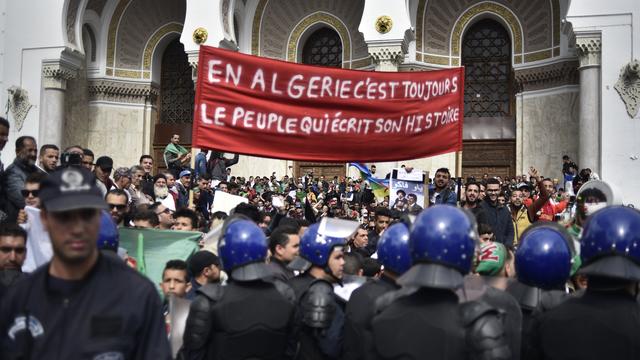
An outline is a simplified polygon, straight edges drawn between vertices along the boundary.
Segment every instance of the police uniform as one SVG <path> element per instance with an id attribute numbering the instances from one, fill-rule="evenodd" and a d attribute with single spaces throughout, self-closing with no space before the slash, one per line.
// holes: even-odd
<path id="1" fill-rule="evenodd" d="M 533 325 L 534 331 L 531 359 L 610 359 L 623 360 L 640 358 L 640 308 L 636 300 L 640 278 L 640 215 L 637 210 L 621 206 L 610 206 L 596 212 L 588 218 L 583 230 L 580 253 L 583 266 L 578 272 L 589 276 L 589 286 L 581 296 L 573 298 L 534 319 Z"/>
<path id="2" fill-rule="evenodd" d="M 519 248 L 515 255 L 515 264 L 517 279 L 508 286 L 506 291 L 516 299 L 522 311 L 521 358 L 526 359 L 531 357 L 533 344 L 534 322 L 535 317 L 559 305 L 567 299 L 567 295 L 563 290 L 567 281 L 569 280 L 573 255 L 573 241 L 565 228 L 553 223 L 544 222 L 532 225 L 521 235 Z"/>
<path id="3" fill-rule="evenodd" d="M 376 302 L 377 313 L 372 322 L 376 359 L 454 359 L 511 359 L 511 353 L 504 332 L 504 324 L 499 310 L 481 301 L 459 303 L 459 298 L 453 290 L 463 285 L 463 275 L 469 272 L 477 240 L 472 216 L 457 208 L 444 205 L 437 205 L 427 209 L 417 217 L 410 234 L 410 246 L 414 265 L 397 281 L 404 288 L 385 295 Z"/>
<path id="4" fill-rule="evenodd" d="M 51 275 L 49 262 L 10 289 L 0 305 L 0 358 L 9 359 L 171 359 L 170 351 L 161 310 L 161 302 L 156 289 L 150 281 L 129 267 L 112 252 L 98 253 L 97 260 L 82 280 L 64 280 Z M 74 168 L 63 168 L 48 175 L 41 185 L 40 197 L 48 212 L 59 212 L 83 209 L 100 209 L 106 207 L 93 175 L 84 169 Z"/>
<path id="5" fill-rule="evenodd" d="M 335 294 L 333 284 L 327 279 L 334 279 L 334 283 L 340 281 L 329 267 L 328 261 L 333 251 L 346 246 L 346 238 L 355 232 L 359 224 L 353 221 L 324 218 L 318 223 L 312 224 L 303 235 L 300 242 L 300 256 L 288 265 L 295 270 L 305 270 L 314 267 L 304 274 L 290 281 L 298 295 L 294 329 L 294 342 L 291 349 L 297 360 L 320 360 L 339 359 L 342 351 L 344 321 L 345 315 L 345 302 Z M 314 269 L 322 269 L 325 275 L 317 278 L 309 273 Z"/>
<path id="6" fill-rule="evenodd" d="M 114 255 L 101 253 L 96 264 L 85 279 L 78 281 L 66 281 L 52 277 L 48 272 L 48 264 L 41 267 L 23 281 L 15 285 L 3 300 L 0 312 L 1 350 L 3 359 L 98 359 L 102 356 L 109 359 L 170 359 L 170 352 L 161 311 L 161 302 L 157 292 L 151 282 L 135 271 Z M 25 330 L 25 320 L 29 325 L 30 337 Z"/>
<path id="7" fill-rule="evenodd" d="M 200 288 L 196 297 L 191 306 L 185 330 L 183 347 L 181 351 L 181 359 L 233 360 L 250 359 L 278 360 L 287 358 L 286 352 L 292 329 L 295 301 L 295 296 L 290 287 L 278 279 L 273 278 L 265 261 L 267 252 L 267 241 L 263 231 L 254 223 L 241 217 L 230 217 L 224 225 L 222 238 L 219 242 L 218 252 L 224 269 L 230 276 L 227 285 L 208 284 Z"/>
<path id="8" fill-rule="evenodd" d="M 375 303 L 377 299 L 390 292 L 397 290 L 401 287 L 396 284 L 395 278 L 408 270 L 411 265 L 411 256 L 408 243 L 409 239 L 409 227 L 404 223 L 397 223 L 388 227 L 381 237 L 378 243 L 378 259 L 383 265 L 385 270 L 380 279 L 372 279 L 354 291 L 346 307 L 345 336 L 343 351 L 343 360 L 368 359 L 375 357 L 371 321 L 375 315 Z"/>

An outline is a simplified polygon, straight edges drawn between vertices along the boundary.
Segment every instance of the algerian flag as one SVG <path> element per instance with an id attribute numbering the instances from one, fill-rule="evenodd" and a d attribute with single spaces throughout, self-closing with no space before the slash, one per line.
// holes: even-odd
<path id="1" fill-rule="evenodd" d="M 138 271 L 146 276 L 159 288 L 159 284 L 162 280 L 162 273 L 167 262 L 176 259 L 187 261 L 194 252 L 198 251 L 198 242 L 201 238 L 203 234 L 199 232 L 150 229 L 120 228 L 119 231 L 120 238 L 119 243 L 120 247 L 126 249 L 129 257 L 134 258 Z"/>

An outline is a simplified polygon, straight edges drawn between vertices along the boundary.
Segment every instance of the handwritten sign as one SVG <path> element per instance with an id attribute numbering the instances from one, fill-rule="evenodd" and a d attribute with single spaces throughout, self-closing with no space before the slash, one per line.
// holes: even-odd
<path id="1" fill-rule="evenodd" d="M 330 161 L 384 161 L 417 158 L 461 150 L 462 140 L 464 68 L 422 72 L 378 72 L 347 70 L 298 64 L 252 56 L 217 48 L 202 46 L 200 50 L 193 129 L 194 146 L 236 153 L 297 160 Z"/>

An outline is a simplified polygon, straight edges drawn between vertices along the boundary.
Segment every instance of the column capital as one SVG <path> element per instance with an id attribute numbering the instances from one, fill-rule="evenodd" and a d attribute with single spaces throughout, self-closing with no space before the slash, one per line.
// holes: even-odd
<path id="1" fill-rule="evenodd" d="M 77 75 L 77 67 L 73 64 L 68 63 L 62 59 L 57 59 L 55 60 L 43 60 L 42 67 L 42 77 L 45 90 L 46 89 L 55 89 L 66 90 L 67 80 L 74 79 Z"/>
<path id="2" fill-rule="evenodd" d="M 595 66 L 601 66 L 601 33 L 576 33 L 576 48 L 580 63 L 580 67 Z"/>
<path id="3" fill-rule="evenodd" d="M 374 45 L 372 43 L 369 47 L 369 52 L 376 66 L 376 71 L 397 71 L 399 65 L 403 62 L 406 51 L 402 45 L 398 44 L 394 44 Z"/>

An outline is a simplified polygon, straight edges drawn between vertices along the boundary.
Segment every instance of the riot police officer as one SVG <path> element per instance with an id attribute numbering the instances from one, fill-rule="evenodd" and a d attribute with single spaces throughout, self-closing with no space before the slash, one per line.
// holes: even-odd
<path id="1" fill-rule="evenodd" d="M 300 257 L 310 264 L 305 276 L 312 279 L 301 293 L 296 313 L 296 359 L 339 359 L 341 352 L 341 346 L 343 338 L 344 314 L 345 303 L 334 293 L 334 284 L 341 284 L 344 264 L 343 251 L 346 244 L 346 240 L 358 227 L 358 222 L 324 218 L 321 222 L 310 226 L 302 237 L 300 245 Z"/>
<path id="2" fill-rule="evenodd" d="M 521 356 L 524 360 L 531 355 L 531 345 L 532 321 L 536 313 L 541 313 L 550 309 L 567 299 L 565 285 L 569 278 L 572 264 L 572 239 L 564 228 L 554 223 L 539 223 L 528 228 L 522 235 L 519 247 L 515 255 L 515 265 L 517 277 L 517 281 L 508 286 L 507 291 L 517 299 L 522 311 L 522 333 Z"/>
<path id="3" fill-rule="evenodd" d="M 396 283 L 396 279 L 411 267 L 411 258 L 409 250 L 409 227 L 403 223 L 397 223 L 387 228 L 379 240 L 377 250 L 378 258 L 384 266 L 384 271 L 380 279 L 372 279 L 353 292 L 346 308 L 345 336 L 343 354 L 343 360 L 356 359 L 368 359 L 372 357 L 371 351 L 373 347 L 370 321 L 375 314 L 375 301 L 382 295 L 391 291 L 397 290 L 401 287 Z"/>
<path id="4" fill-rule="evenodd" d="M 471 302 L 460 305 L 459 299 L 454 290 L 462 285 L 464 275 L 470 271 L 478 236 L 472 216 L 457 208 L 444 205 L 437 205 L 427 209 L 417 216 L 409 240 L 413 265 L 397 282 L 404 287 L 397 292 L 386 294 L 377 303 L 379 314 L 374 317 L 372 325 L 376 359 L 423 359 L 427 358 L 450 359 L 510 359 L 511 354 L 504 335 L 504 330 L 499 311 L 482 302 Z"/>
<path id="5" fill-rule="evenodd" d="M 184 335 L 184 342 L 181 354 L 184 359 L 283 359 L 291 329 L 295 299 L 292 290 L 284 283 L 274 278 L 265 263 L 267 252 L 267 241 L 264 233 L 256 224 L 241 216 L 236 216 L 228 219 L 217 247 L 224 271 L 229 274 L 229 282 L 224 286 L 217 284 L 208 284 L 200 288 L 191 306 Z"/>
<path id="6" fill-rule="evenodd" d="M 640 278 L 640 212 L 634 209 L 620 206 L 611 206 L 597 211 L 587 219 L 581 239 L 581 254 L 583 266 L 579 272 L 588 275 L 588 286 L 583 296 L 573 298 L 540 316 L 535 322 L 535 350 L 533 358 L 542 359 L 611 359 L 621 360 L 640 358 L 640 308 L 636 300 Z"/>

